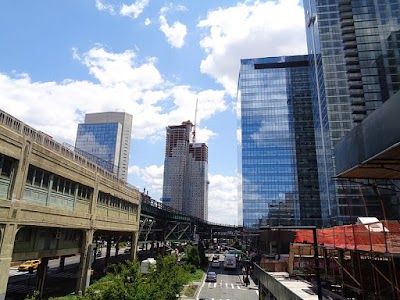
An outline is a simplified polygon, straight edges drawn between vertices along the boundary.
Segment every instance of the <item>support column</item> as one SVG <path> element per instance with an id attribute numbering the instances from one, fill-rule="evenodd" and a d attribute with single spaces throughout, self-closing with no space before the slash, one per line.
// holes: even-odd
<path id="1" fill-rule="evenodd" d="M 138 233 L 136 232 L 132 232 L 131 241 L 131 249 L 130 258 L 131 260 L 135 260 L 137 259 L 138 239 Z"/>
<path id="2" fill-rule="evenodd" d="M 43 291 L 46 279 L 47 270 L 48 262 L 49 259 L 47 258 L 42 258 L 40 263 L 37 269 L 36 280 L 36 285 L 35 290 L 39 292 L 39 298 L 42 299 L 43 295 Z"/>
<path id="3" fill-rule="evenodd" d="M 9 276 L 9 272 L 12 259 L 12 255 L 14 246 L 15 238 L 17 231 L 17 224 L 7 224 L 1 229 L 0 236 L 0 300 L 4 300 L 6 295 L 7 287 Z"/>
<path id="4" fill-rule="evenodd" d="M 91 267 L 93 255 L 93 245 L 92 240 L 93 242 L 94 229 L 85 230 L 82 243 L 79 269 L 78 274 L 76 290 L 76 294 L 83 294 L 86 288 L 90 283 Z"/>
<path id="5" fill-rule="evenodd" d="M 64 270 L 65 262 L 65 258 L 67 257 L 63 256 L 60 258 L 60 261 L 59 268 L 62 272 Z"/>

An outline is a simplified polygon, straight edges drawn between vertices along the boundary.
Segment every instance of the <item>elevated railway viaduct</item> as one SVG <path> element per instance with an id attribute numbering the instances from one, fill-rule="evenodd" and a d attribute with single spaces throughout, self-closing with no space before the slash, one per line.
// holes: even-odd
<path id="1" fill-rule="evenodd" d="M 182 214 L 140 192 L 136 189 L 66 145 L 60 144 L 44 133 L 34 129 L 15 118 L 0 110 L 0 300 L 5 299 L 11 262 L 32 259 L 42 259 L 36 275 L 36 288 L 39 292 L 43 291 L 48 260 L 55 258 L 65 259 L 66 256 L 80 255 L 80 262 L 76 285 L 76 292 L 83 292 L 89 283 L 93 250 L 98 239 L 107 240 L 106 262 L 110 256 L 111 241 L 130 241 L 132 249 L 130 258 L 135 259 L 139 242 L 144 245 L 171 242 L 186 242 L 216 237 L 229 239 L 240 236 L 241 227 L 211 223 L 200 219 Z"/>

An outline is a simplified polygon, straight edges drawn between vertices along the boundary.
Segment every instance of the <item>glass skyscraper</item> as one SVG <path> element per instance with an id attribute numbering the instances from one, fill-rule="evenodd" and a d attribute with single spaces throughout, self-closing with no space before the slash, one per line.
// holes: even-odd
<path id="1" fill-rule="evenodd" d="M 78 124 L 78 128 L 75 146 L 76 150 L 102 167 L 113 173 L 127 182 L 130 147 L 132 122 L 132 115 L 122 112 L 105 112 L 103 113 L 94 113 L 86 114 L 84 123 Z"/>
<path id="2" fill-rule="evenodd" d="M 242 59 L 238 85 L 239 125 L 241 140 L 240 157 L 242 196 L 243 225 L 246 230 L 255 230 L 264 225 L 321 225 L 321 212 L 320 207 L 313 116 L 311 94 L 309 56 L 293 56 L 246 59 Z"/>
<path id="3" fill-rule="evenodd" d="M 380 218 L 384 215 L 376 193 L 369 187 L 335 181 L 335 159 L 333 150 L 336 142 L 390 97 L 399 90 L 399 80 L 400 0 L 304 0 L 304 7 L 308 49 L 312 71 L 312 92 L 318 167 L 320 186 L 322 216 L 325 226 L 354 222 L 356 217 L 368 214 Z M 389 192 L 383 192 L 382 197 L 391 197 Z"/>

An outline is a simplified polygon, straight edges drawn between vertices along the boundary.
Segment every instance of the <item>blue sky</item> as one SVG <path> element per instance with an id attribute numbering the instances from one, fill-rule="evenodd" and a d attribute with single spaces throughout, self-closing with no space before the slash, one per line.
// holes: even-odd
<path id="1" fill-rule="evenodd" d="M 128 182 L 142 190 L 146 188 L 153 199 L 161 198 L 165 142 L 165 126 L 178 125 L 183 121 L 194 120 L 196 99 L 198 104 L 196 142 L 207 142 L 209 149 L 209 221 L 227 224 L 239 224 L 238 166 L 237 147 L 236 91 L 240 59 L 247 58 L 306 54 L 304 13 L 301 0 L 262 1 L 202 0 L 171 1 L 147 0 L 125 1 L 103 0 L 49 0 L 27 1 L 0 1 L 0 108 L 33 127 L 49 134 L 58 141 L 74 144 L 78 123 L 83 122 L 85 113 L 108 111 L 125 111 L 133 115 L 132 139 Z"/>

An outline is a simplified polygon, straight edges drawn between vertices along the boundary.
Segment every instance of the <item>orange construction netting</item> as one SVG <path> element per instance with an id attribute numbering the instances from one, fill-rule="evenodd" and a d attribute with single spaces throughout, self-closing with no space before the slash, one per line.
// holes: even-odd
<path id="1" fill-rule="evenodd" d="M 352 250 L 371 251 L 383 253 L 387 253 L 400 254 L 400 221 L 380 221 L 380 222 L 368 224 L 357 224 L 338 226 L 325 229 L 317 229 L 317 241 L 319 245 L 323 245 L 328 247 L 332 247 Z M 295 243 L 313 243 L 313 230 L 296 230 Z"/>

